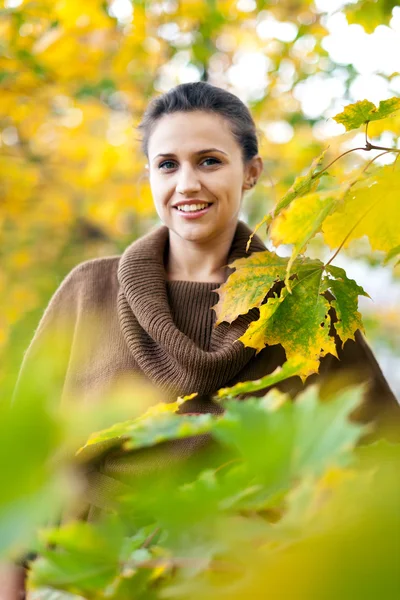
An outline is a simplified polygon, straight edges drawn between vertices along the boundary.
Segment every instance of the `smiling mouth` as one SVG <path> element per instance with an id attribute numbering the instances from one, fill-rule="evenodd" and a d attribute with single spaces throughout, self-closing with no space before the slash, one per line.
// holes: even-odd
<path id="1" fill-rule="evenodd" d="M 186 218 L 193 218 L 201 216 L 207 213 L 211 207 L 213 203 L 202 203 L 207 205 L 204 208 L 198 209 L 183 210 L 178 207 L 177 206 L 173 207 L 180 215 Z"/>
<path id="2" fill-rule="evenodd" d="M 183 204 L 176 206 L 172 207 L 182 212 L 183 212 L 187 213 L 199 211 L 209 207 L 213 203 L 208 203 L 204 202 L 191 205 L 186 205 L 189 206 L 189 210 L 182 210 L 182 209 L 185 205 Z M 201 206 L 201 208 L 195 208 L 196 206 L 199 207 Z"/>

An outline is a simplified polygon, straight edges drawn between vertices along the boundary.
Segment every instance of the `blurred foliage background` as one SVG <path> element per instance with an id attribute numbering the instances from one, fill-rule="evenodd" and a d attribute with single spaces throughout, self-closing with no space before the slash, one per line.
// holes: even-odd
<path id="1" fill-rule="evenodd" d="M 7 396 L 14 384 L 21 358 L 49 298 L 69 270 L 85 259 L 118 253 L 157 222 L 136 127 L 150 98 L 182 82 L 204 80 L 230 90 L 248 104 L 256 121 L 265 168 L 263 177 L 245 199 L 242 218 L 253 227 L 319 152 L 328 146 L 327 161 L 363 141 L 363 132 L 349 132 L 329 119 L 347 103 L 366 98 L 376 103 L 400 92 L 400 10 L 395 0 L 363 0 L 345 3 L 339 0 L 115 0 L 35 0 L 5 0 L 0 8 L 0 216 L 1 252 L 0 293 L 4 304 L 0 317 L 1 384 Z M 400 297 L 398 272 L 377 266 L 366 242 L 361 239 L 335 261 L 357 279 L 376 302 L 362 305 L 370 341 L 394 390 L 400 392 L 400 381 L 394 367 L 399 347 L 400 321 L 396 303 Z M 399 148 L 400 115 L 369 126 L 370 138 Z M 334 164 L 329 174 L 335 176 L 375 156 L 357 151 Z M 328 251 L 318 236 L 309 250 L 323 259 Z M 380 163 L 395 160 L 386 156 Z"/>

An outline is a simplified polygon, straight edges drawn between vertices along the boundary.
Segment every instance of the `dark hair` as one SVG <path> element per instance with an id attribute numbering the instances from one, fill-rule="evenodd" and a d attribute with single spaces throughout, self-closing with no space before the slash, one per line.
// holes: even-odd
<path id="1" fill-rule="evenodd" d="M 149 139 L 157 122 L 163 115 L 178 112 L 191 112 L 199 110 L 219 114 L 230 122 L 231 130 L 242 150 L 242 156 L 244 164 L 258 154 L 258 143 L 255 123 L 248 108 L 237 96 L 223 89 L 203 81 L 179 84 L 167 92 L 151 100 L 137 128 L 143 135 L 141 142 L 142 150 L 148 159 L 148 147 Z"/>

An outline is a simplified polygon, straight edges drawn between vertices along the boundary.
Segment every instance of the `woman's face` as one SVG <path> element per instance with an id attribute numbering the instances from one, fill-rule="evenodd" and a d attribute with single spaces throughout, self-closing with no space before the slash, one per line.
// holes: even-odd
<path id="1" fill-rule="evenodd" d="M 240 209 L 244 189 L 248 189 L 251 178 L 242 160 L 241 149 L 231 131 L 228 121 L 218 115 L 201 111 L 171 113 L 160 118 L 151 134 L 148 147 L 150 185 L 157 213 L 164 224 L 183 239 L 201 242 L 214 238 L 236 224 Z M 194 212 L 184 212 L 175 206 L 184 201 L 193 205 L 207 203 L 207 208 Z"/>

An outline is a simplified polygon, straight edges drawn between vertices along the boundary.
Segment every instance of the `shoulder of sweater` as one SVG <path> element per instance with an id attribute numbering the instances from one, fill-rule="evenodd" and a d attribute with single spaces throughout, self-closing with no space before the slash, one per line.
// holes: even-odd
<path id="1" fill-rule="evenodd" d="M 73 267 L 69 273 L 65 277 L 62 283 L 67 282 L 80 282 L 84 283 L 94 276 L 96 277 L 104 275 L 106 277 L 112 275 L 117 271 L 120 258 L 120 255 L 111 255 L 113 256 L 102 257 L 90 259 L 82 262 Z"/>
<path id="2" fill-rule="evenodd" d="M 52 303 L 67 302 L 78 297 L 103 297 L 112 289 L 118 285 L 117 273 L 120 255 L 95 258 L 81 262 L 71 269 L 60 283 L 52 298 Z"/>
<path id="3" fill-rule="evenodd" d="M 81 311 L 99 308 L 110 300 L 118 285 L 117 276 L 117 270 L 120 256 L 109 256 L 100 258 L 90 259 L 79 264 L 72 268 L 60 283 L 50 299 L 43 313 L 36 329 L 30 345 L 26 352 L 29 353 L 31 348 L 35 346 L 38 340 L 47 330 L 51 331 L 57 324 L 66 322 L 70 328 L 70 319 L 74 320 Z"/>

